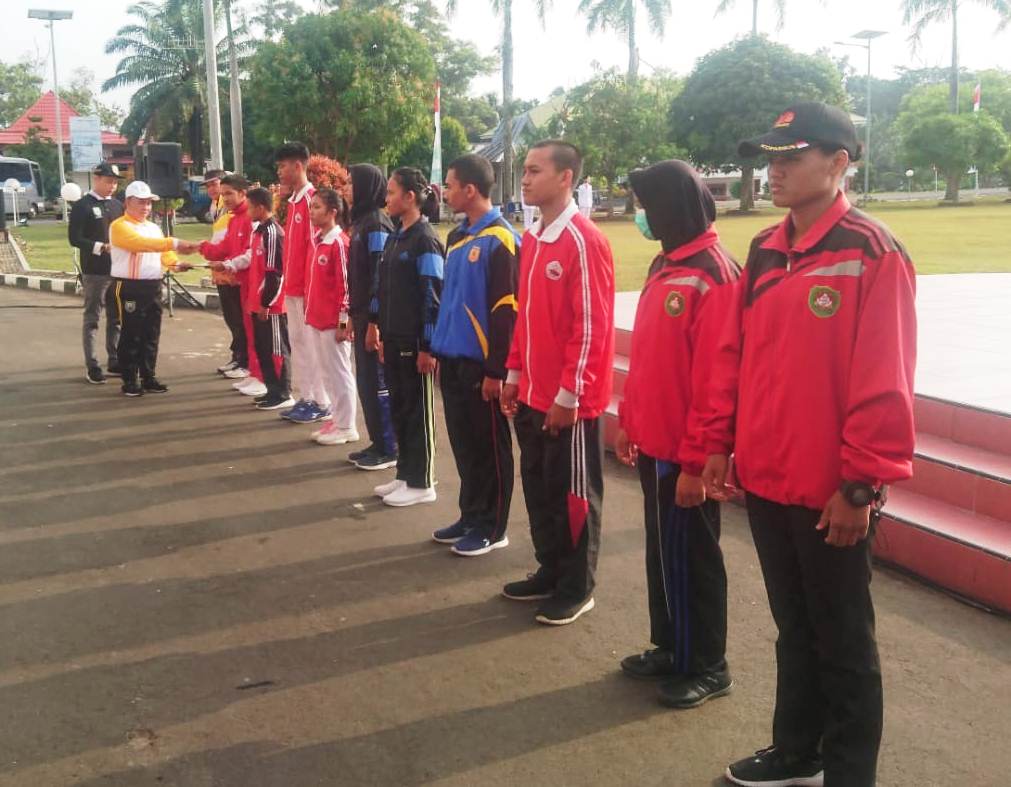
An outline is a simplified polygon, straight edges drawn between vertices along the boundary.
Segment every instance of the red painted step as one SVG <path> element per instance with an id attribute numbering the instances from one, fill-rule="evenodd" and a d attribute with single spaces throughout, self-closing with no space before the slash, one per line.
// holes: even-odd
<path id="1" fill-rule="evenodd" d="M 892 491 L 873 545 L 875 557 L 887 563 L 897 565 L 938 585 L 992 609 L 1011 613 L 1011 523 L 971 512 L 902 488 L 896 488 Z"/>
<path id="2" fill-rule="evenodd" d="M 960 404 L 917 394 L 914 404 L 914 410 L 917 432 L 929 434 L 999 454 L 1011 455 L 1011 414 Z"/>

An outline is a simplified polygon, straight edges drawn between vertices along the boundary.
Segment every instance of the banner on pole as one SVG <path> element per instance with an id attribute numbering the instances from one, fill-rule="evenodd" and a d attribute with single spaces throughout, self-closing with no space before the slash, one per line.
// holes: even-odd
<path id="1" fill-rule="evenodd" d="M 977 112 L 980 110 L 981 102 L 981 83 L 977 83 L 974 89 L 973 94 L 973 112 Z"/>
<path id="2" fill-rule="evenodd" d="M 100 119 L 96 116 L 76 116 L 69 119 L 72 171 L 81 172 L 89 171 L 101 163 L 103 158 Z"/>

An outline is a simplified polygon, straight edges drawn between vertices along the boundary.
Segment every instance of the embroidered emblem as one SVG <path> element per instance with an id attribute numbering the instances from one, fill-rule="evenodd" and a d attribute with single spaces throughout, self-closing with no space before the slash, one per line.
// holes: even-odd
<path id="1" fill-rule="evenodd" d="M 295 223 L 301 223 L 302 221 L 302 215 L 299 213 L 295 213 L 294 218 Z"/>
<path id="2" fill-rule="evenodd" d="M 317 259 L 317 263 L 322 266 L 327 264 L 329 258 L 324 254 L 320 254 Z"/>
<path id="3" fill-rule="evenodd" d="M 480 258 L 480 247 L 477 245 L 473 245 L 468 255 L 468 259 L 470 263 L 476 263 Z"/>
<path id="4" fill-rule="evenodd" d="M 785 128 L 790 126 L 795 119 L 795 113 L 791 111 L 786 111 L 778 118 L 774 124 L 774 128 Z"/>
<path id="5" fill-rule="evenodd" d="M 124 301 L 123 306 L 125 313 L 134 313 L 136 309 L 136 302 L 131 300 L 127 301 Z"/>
<path id="6" fill-rule="evenodd" d="M 548 263 L 545 269 L 545 274 L 550 280 L 557 281 L 561 279 L 563 274 L 563 269 L 562 264 L 558 261 L 553 261 Z"/>
<path id="7" fill-rule="evenodd" d="M 686 304 L 686 300 L 684 296 L 681 292 L 674 290 L 667 297 L 664 304 L 664 308 L 667 314 L 672 318 L 681 316 L 685 310 Z"/>
<path id="8" fill-rule="evenodd" d="M 808 300 L 808 305 L 814 315 L 820 318 L 827 318 L 835 315 L 839 310 L 841 303 L 841 292 L 826 286 L 819 285 L 811 288 Z"/>

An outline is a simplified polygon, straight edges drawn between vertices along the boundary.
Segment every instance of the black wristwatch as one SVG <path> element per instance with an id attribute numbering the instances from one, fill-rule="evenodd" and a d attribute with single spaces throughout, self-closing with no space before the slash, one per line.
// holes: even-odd
<path id="1" fill-rule="evenodd" d="M 862 507 L 874 504 L 882 500 L 883 487 L 875 487 L 870 484 L 862 482 L 853 482 L 845 481 L 841 483 L 839 490 L 848 503 L 855 507 Z"/>

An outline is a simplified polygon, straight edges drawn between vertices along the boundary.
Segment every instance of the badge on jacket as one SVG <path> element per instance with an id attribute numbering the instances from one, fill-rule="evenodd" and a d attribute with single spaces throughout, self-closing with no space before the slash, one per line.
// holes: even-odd
<path id="1" fill-rule="evenodd" d="M 841 303 L 841 293 L 833 288 L 822 285 L 816 285 L 809 291 L 808 305 L 814 315 L 820 318 L 826 318 L 834 316 L 839 310 Z"/>
<path id="2" fill-rule="evenodd" d="M 471 249 L 468 255 L 468 259 L 470 263 L 476 263 L 480 258 L 480 248 L 478 245 L 474 245 Z"/>
<path id="3" fill-rule="evenodd" d="M 563 274 L 563 265 L 558 261 L 551 261 L 546 265 L 545 274 L 550 280 L 557 281 L 561 279 Z"/>
<path id="4" fill-rule="evenodd" d="M 672 318 L 681 316 L 684 312 L 686 304 L 686 300 L 684 296 L 681 292 L 675 290 L 670 292 L 665 301 L 664 307 L 667 314 Z"/>
<path id="5" fill-rule="evenodd" d="M 103 216 L 102 208 L 99 206 L 93 206 L 93 214 L 95 218 L 102 218 Z"/>

